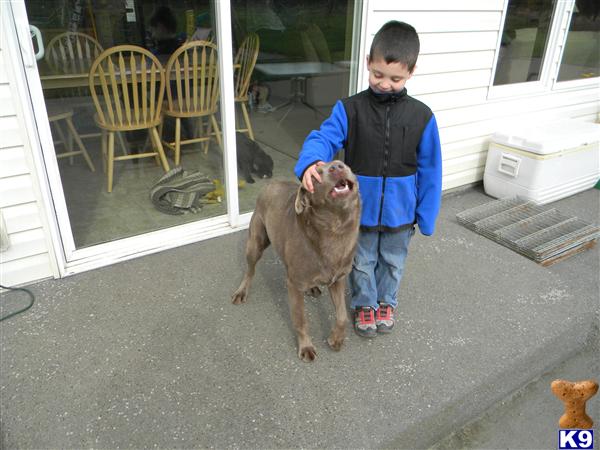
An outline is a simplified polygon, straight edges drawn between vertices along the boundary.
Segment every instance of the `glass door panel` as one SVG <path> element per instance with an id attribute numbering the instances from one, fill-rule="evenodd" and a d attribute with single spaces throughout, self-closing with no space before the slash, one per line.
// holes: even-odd
<path id="1" fill-rule="evenodd" d="M 179 0 L 166 3 L 154 0 L 26 0 L 29 23 L 40 30 L 45 55 L 37 61 L 55 152 L 51 164 L 57 164 L 74 241 L 77 249 L 225 214 L 223 159 L 219 106 L 220 102 L 214 0 Z M 204 44 L 181 49 L 191 39 L 203 39 Z M 178 51 L 180 56 L 167 74 L 168 60 Z M 105 51 L 112 52 L 110 56 L 94 67 L 94 62 Z M 164 180 L 165 172 L 177 167 L 182 170 Z M 198 172 L 198 176 L 186 178 L 182 175 Z M 180 144 L 179 158 L 175 149 L 177 140 Z"/>
<path id="2" fill-rule="evenodd" d="M 303 142 L 310 131 L 318 127 L 329 114 L 336 100 L 349 96 L 349 80 L 352 61 L 352 47 L 356 34 L 353 29 L 355 6 L 353 0 L 332 0 L 325 2 L 310 2 L 298 0 L 231 0 L 234 62 L 236 93 L 236 138 L 240 213 L 253 210 L 259 190 L 272 177 L 294 179 L 293 169 Z"/>

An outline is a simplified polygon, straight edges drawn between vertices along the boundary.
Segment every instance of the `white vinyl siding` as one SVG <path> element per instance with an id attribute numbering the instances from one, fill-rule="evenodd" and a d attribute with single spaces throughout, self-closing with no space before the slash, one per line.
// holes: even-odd
<path id="1" fill-rule="evenodd" d="M 409 23 L 415 27 L 420 36 L 421 50 L 414 77 L 406 84 L 409 94 L 424 102 L 434 111 L 440 130 L 443 160 L 443 188 L 448 189 L 482 180 L 490 136 L 507 122 L 546 121 L 575 118 L 585 121 L 597 121 L 600 108 L 600 86 L 589 86 L 571 90 L 547 90 L 541 93 L 493 99 L 488 98 L 505 4 L 505 0 L 460 0 L 451 2 L 442 0 L 369 0 L 367 10 L 366 30 L 363 56 L 368 53 L 375 32 L 388 20 L 399 20 Z M 366 69 L 363 68 L 359 83 L 359 90 L 368 87 Z M 563 37 L 568 25 L 565 18 L 561 31 Z"/>
<path id="2" fill-rule="evenodd" d="M 9 63 L 10 59 L 5 48 L 0 48 L 0 209 L 9 239 L 9 248 L 0 254 L 0 283 L 5 286 L 21 285 L 58 275 L 50 247 L 48 231 L 44 226 L 43 213 L 44 209 L 36 180 L 36 174 L 30 155 L 31 150 L 28 144 L 21 110 L 18 106 L 18 100 L 14 82 L 14 74 L 7 70 L 16 67 Z"/>

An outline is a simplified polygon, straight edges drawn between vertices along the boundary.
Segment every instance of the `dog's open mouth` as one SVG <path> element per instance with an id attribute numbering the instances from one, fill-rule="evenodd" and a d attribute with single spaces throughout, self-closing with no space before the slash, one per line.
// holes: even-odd
<path id="1" fill-rule="evenodd" d="M 333 197 L 345 196 L 351 193 L 354 187 L 354 183 L 349 180 L 343 179 L 339 180 L 331 191 L 330 195 Z"/>

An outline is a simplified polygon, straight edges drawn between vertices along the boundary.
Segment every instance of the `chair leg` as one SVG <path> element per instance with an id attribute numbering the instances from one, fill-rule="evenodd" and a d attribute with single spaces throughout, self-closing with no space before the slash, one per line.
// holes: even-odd
<path id="1" fill-rule="evenodd" d="M 153 137 L 155 145 L 156 145 L 156 149 L 160 157 L 165 172 L 169 171 L 169 167 L 168 162 L 166 158 L 160 137 L 156 128 L 157 127 L 152 127 L 151 130 L 151 136 Z"/>
<path id="2" fill-rule="evenodd" d="M 163 125 L 165 118 L 165 117 L 163 114 L 161 121 L 158 126 L 158 131 L 159 137 L 161 140 L 161 142 L 167 142 L 163 140 Z M 153 143 L 151 130 L 148 130 L 151 143 Z"/>
<path id="3" fill-rule="evenodd" d="M 194 138 L 203 136 L 205 127 L 204 124 L 204 116 L 199 116 L 197 122 L 194 123 L 193 132 L 193 136 Z"/>
<path id="4" fill-rule="evenodd" d="M 206 138 L 203 145 L 204 154 L 207 154 L 210 143 L 211 136 L 212 132 L 212 123 L 210 119 L 208 118 L 205 131 L 202 132 L 205 134 L 203 134 Z M 202 117 L 202 121 L 204 120 Z"/>
<path id="5" fill-rule="evenodd" d="M 211 119 L 212 127 L 214 128 L 215 132 L 215 137 L 220 148 L 222 152 L 223 151 L 223 147 L 219 128 L 215 117 L 214 114 L 211 114 Z"/>
<path id="6" fill-rule="evenodd" d="M 156 147 L 154 143 L 154 140 L 152 136 L 152 132 L 151 129 L 148 129 L 148 134 L 146 138 L 146 143 L 144 147 L 144 151 L 148 143 L 150 144 L 150 147 L 153 152 L 155 152 L 154 157 L 156 164 L 159 168 L 162 164 Z M 161 137 L 160 130 L 159 132 L 159 137 Z"/>
<path id="7" fill-rule="evenodd" d="M 175 130 L 175 164 L 177 167 L 180 163 L 181 140 L 181 118 L 177 117 L 176 119 Z"/>
<path id="8" fill-rule="evenodd" d="M 112 192 L 113 182 L 114 160 L 114 136 L 115 132 L 110 131 L 108 135 L 108 182 L 107 189 L 109 193 Z"/>
<path id="9" fill-rule="evenodd" d="M 122 152 L 123 155 L 128 155 L 128 147 L 124 140 L 122 132 L 117 132 L 117 138 L 119 141 L 119 142 Z"/>
<path id="10" fill-rule="evenodd" d="M 87 164 L 92 172 L 95 172 L 95 168 L 89 155 L 80 137 L 75 128 L 71 118 L 67 118 L 65 119 L 68 128 L 72 137 L 75 141 Z"/>
<path id="11" fill-rule="evenodd" d="M 101 150 L 103 166 L 103 173 L 107 174 L 107 157 L 108 153 L 107 146 L 108 141 L 107 136 L 107 132 L 106 130 L 102 130 L 101 137 Z"/>
<path id="12" fill-rule="evenodd" d="M 242 111 L 244 118 L 246 126 L 250 139 L 254 141 L 254 136 L 249 116 L 246 106 L 244 102 L 242 102 L 241 105 Z"/>
<path id="13" fill-rule="evenodd" d="M 60 124 L 60 120 L 67 120 L 65 119 L 61 119 L 54 122 L 55 128 L 66 151 L 68 153 L 73 153 L 73 140 L 71 135 L 68 131 L 68 129 L 66 133 Z M 74 161 L 73 155 L 71 154 L 69 157 L 69 165 L 73 165 Z"/>
<path id="14" fill-rule="evenodd" d="M 152 137 L 152 130 L 148 127 L 148 139 L 150 140 L 150 144 L 152 144 L 152 151 L 156 152 L 154 158 L 156 161 L 156 165 L 158 166 L 162 165 L 160 158 L 156 149 L 156 145 L 154 145 L 154 140 Z M 169 149 L 169 143 L 164 139 L 162 134 L 163 126 L 166 116 L 163 115 L 158 126 L 158 136 L 160 139 L 160 141 L 163 145 L 163 151 L 166 145 Z"/>
<path id="15" fill-rule="evenodd" d="M 71 131 L 67 125 L 67 130 L 66 135 L 67 141 L 66 146 L 69 152 L 73 153 L 74 152 L 73 143 L 74 137 Z M 69 155 L 69 165 L 73 166 L 74 162 L 74 158 L 72 154 L 70 157 Z M 64 119 L 66 121 L 71 119 Z"/>
<path id="16" fill-rule="evenodd" d="M 65 135 L 58 121 L 53 121 L 55 122 L 50 122 L 53 124 L 57 134 L 58 134 L 60 143 L 62 143 L 62 144 L 67 152 L 71 151 L 68 147 L 68 143 Z"/>

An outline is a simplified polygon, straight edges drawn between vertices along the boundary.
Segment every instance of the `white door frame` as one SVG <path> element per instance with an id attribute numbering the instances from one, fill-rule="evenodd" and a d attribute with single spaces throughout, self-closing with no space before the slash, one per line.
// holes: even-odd
<path id="1" fill-rule="evenodd" d="M 215 1 L 218 38 L 221 50 L 219 56 L 220 74 L 232 74 L 221 81 L 221 117 L 223 125 L 225 182 L 227 203 L 227 215 L 220 216 L 97 245 L 82 249 L 76 249 L 68 216 L 67 207 L 63 191 L 40 80 L 29 34 L 29 24 L 24 0 L 10 0 L 8 11 L 12 16 L 18 38 L 6 44 L 14 46 L 15 54 L 22 54 L 22 59 L 16 63 L 22 66 L 16 75 L 30 97 L 20 98 L 28 125 L 28 134 L 32 142 L 32 151 L 38 166 L 44 198 L 48 200 L 47 207 L 53 244 L 61 277 L 191 243 L 237 231 L 248 226 L 251 213 L 239 215 L 235 140 L 235 113 L 233 77 L 230 1 Z"/>
<path id="2" fill-rule="evenodd" d="M 29 28 L 17 29 L 13 20 L 12 5 L 10 1 L 0 2 L 0 47 L 3 53 L 2 62 L 7 66 L 3 70 L 6 74 L 12 92 L 11 97 L 14 102 L 14 108 L 16 113 L 27 164 L 32 182 L 32 188 L 35 198 L 39 219 L 43 229 L 49 257 L 50 271 L 54 277 L 60 276 L 60 268 L 63 263 L 56 258 L 57 252 L 55 242 L 59 241 L 58 227 L 51 212 L 52 199 L 45 175 L 45 166 L 40 152 L 31 150 L 38 147 L 34 134 L 28 131 L 36 128 L 30 109 L 30 103 L 28 99 L 29 92 L 24 71 L 26 66 L 35 65 L 35 59 L 32 51 L 26 54 L 26 60 L 20 48 L 18 34 L 29 37 Z M 29 274 L 24 274 L 23 279 L 27 282 L 32 281 Z M 12 64 L 8 65 L 9 60 Z"/>

